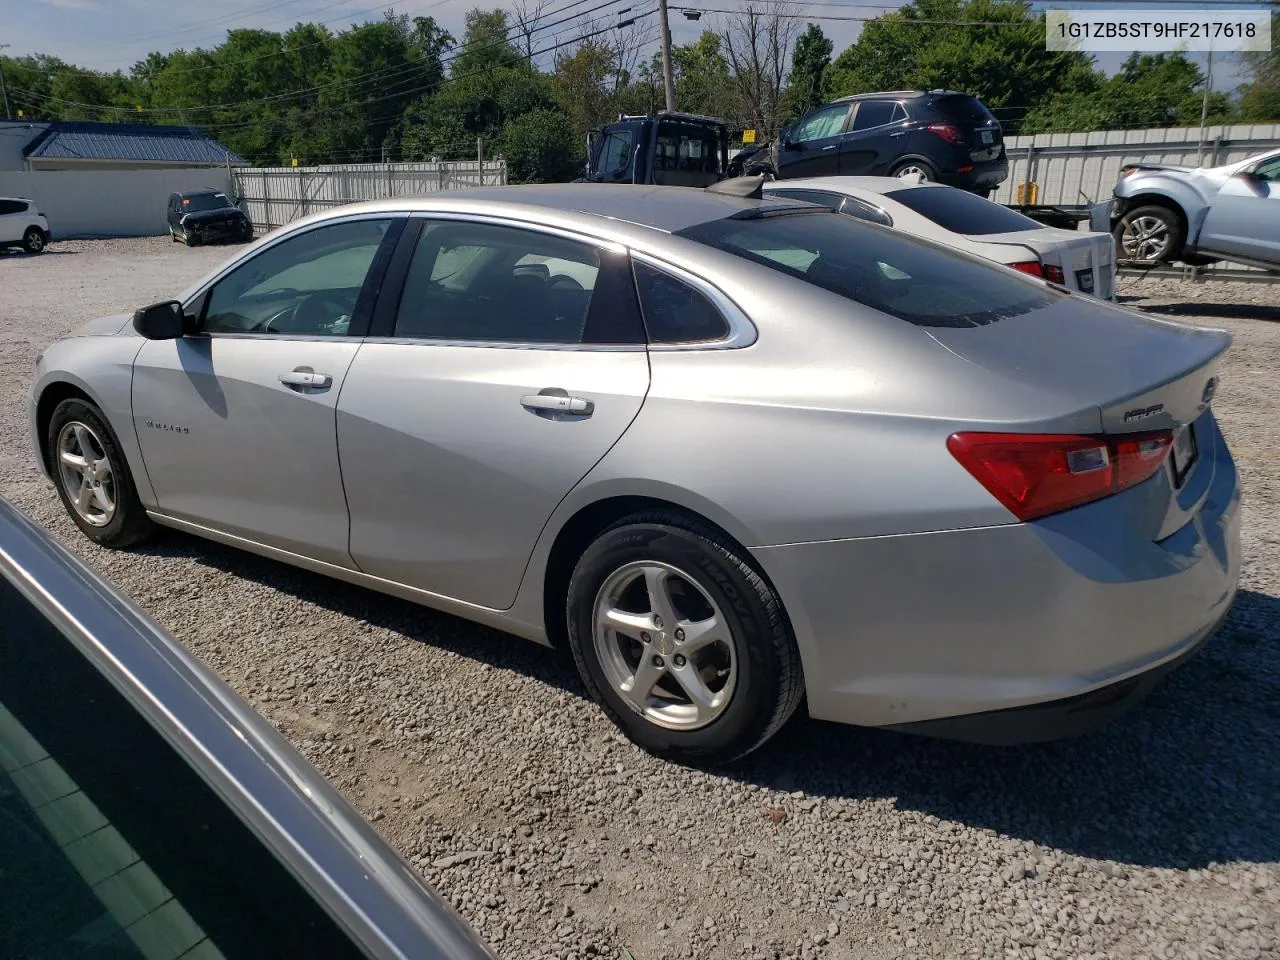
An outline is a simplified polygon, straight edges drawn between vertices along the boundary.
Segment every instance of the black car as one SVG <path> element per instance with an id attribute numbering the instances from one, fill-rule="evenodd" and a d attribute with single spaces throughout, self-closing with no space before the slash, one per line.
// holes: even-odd
<path id="1" fill-rule="evenodd" d="M 212 189 L 173 194 L 169 197 L 167 219 L 170 236 L 175 242 L 180 241 L 190 246 L 217 240 L 249 241 L 253 236 L 253 225 L 249 218 L 225 193 Z"/>
<path id="2" fill-rule="evenodd" d="M 786 129 L 778 140 L 753 154 L 735 157 L 736 172 L 765 175 L 781 179 L 838 175 L 900 175 L 918 173 L 923 180 L 940 182 L 986 195 L 1009 176 L 1001 125 L 983 103 L 971 94 L 937 90 L 869 93 L 846 97 L 816 108 Z"/>

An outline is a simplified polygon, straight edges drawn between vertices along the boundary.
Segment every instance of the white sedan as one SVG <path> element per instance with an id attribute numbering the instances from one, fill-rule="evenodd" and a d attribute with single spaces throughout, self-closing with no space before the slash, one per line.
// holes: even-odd
<path id="1" fill-rule="evenodd" d="M 764 189 L 766 195 L 816 203 L 855 217 L 888 226 L 1005 265 L 1072 290 L 1113 301 L 1116 264 L 1113 240 L 1109 233 L 1072 231 L 1046 226 L 1008 208 L 959 189 L 935 183 L 912 183 L 899 178 L 837 176 L 765 182 Z"/>

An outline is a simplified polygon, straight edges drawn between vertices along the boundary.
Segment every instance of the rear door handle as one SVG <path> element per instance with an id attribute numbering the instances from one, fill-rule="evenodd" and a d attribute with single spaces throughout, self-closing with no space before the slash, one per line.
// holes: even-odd
<path id="1" fill-rule="evenodd" d="M 902 137 L 906 135 L 906 131 L 898 131 L 900 132 L 895 132 L 888 135 L 892 138 L 897 138 Z"/>
<path id="2" fill-rule="evenodd" d="M 286 373 L 280 374 L 278 378 L 281 383 L 291 388 L 302 388 L 323 389 L 328 387 L 333 383 L 330 375 L 313 371 L 309 368 L 298 368 Z"/>
<path id="3" fill-rule="evenodd" d="M 583 398 L 570 396 L 563 391 L 557 390 L 553 393 L 549 391 L 522 397 L 520 401 L 521 405 L 535 414 L 557 420 L 560 416 L 575 417 L 588 417 L 594 412 L 594 405 L 592 401 Z"/>

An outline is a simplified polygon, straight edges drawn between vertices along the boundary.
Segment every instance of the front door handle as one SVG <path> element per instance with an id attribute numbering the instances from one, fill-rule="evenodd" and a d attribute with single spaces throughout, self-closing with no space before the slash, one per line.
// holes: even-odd
<path id="1" fill-rule="evenodd" d="M 590 417 L 594 410 L 593 402 L 584 398 L 570 396 L 564 391 L 557 388 L 551 388 L 537 394 L 523 396 L 520 400 L 521 405 L 535 414 L 551 419 L 576 418 Z"/>
<path id="2" fill-rule="evenodd" d="M 839 144 L 833 144 L 822 147 L 822 151 L 828 151 L 833 150 L 838 148 Z"/>
<path id="3" fill-rule="evenodd" d="M 330 375 L 313 371 L 309 368 L 299 367 L 289 372 L 280 374 L 278 378 L 281 383 L 291 388 L 300 389 L 321 389 L 328 388 L 333 383 Z"/>
<path id="4" fill-rule="evenodd" d="M 898 138 L 902 137 L 906 135 L 907 131 L 897 131 L 899 132 L 894 132 L 888 135 L 892 138 Z"/>

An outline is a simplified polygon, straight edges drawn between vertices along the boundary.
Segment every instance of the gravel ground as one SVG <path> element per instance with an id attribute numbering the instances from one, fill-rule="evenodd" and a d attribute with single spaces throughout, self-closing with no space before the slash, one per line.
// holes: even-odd
<path id="1" fill-rule="evenodd" d="M 1236 336 L 1216 406 L 1240 465 L 1246 489 L 1243 588 L 1224 631 L 1138 708 L 1099 734 L 1069 742 L 1021 748 L 986 749 L 797 719 L 767 747 L 731 771 L 712 774 L 660 763 L 627 744 L 588 701 L 564 656 L 456 619 L 183 535 L 167 534 L 139 551 L 120 553 L 95 548 L 76 532 L 33 464 L 26 435 L 25 393 L 37 350 L 93 315 L 126 309 L 170 295 L 230 253 L 224 249 L 186 249 L 162 240 L 57 243 L 42 257 L 0 256 L 0 490 L 123 588 L 289 737 L 506 958 L 621 956 L 624 945 L 636 960 L 685 957 L 1280 957 L 1280 411 L 1280 295 L 1276 287 L 1125 280 L 1120 290 L 1132 304 L 1187 321 L 1227 326 Z"/>

